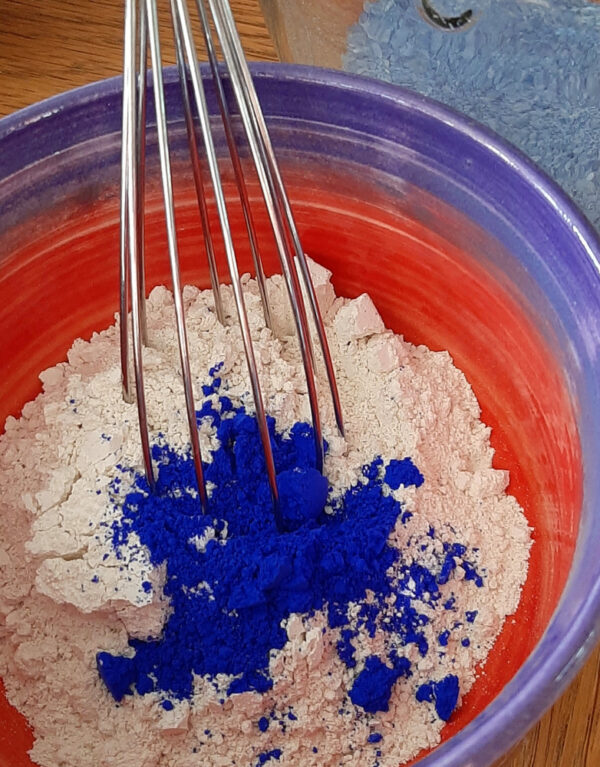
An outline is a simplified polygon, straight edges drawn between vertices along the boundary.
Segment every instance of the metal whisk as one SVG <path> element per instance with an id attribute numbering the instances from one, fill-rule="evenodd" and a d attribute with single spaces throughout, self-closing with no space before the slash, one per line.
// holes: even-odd
<path id="1" fill-rule="evenodd" d="M 120 334 L 123 395 L 128 402 L 137 401 L 144 466 L 150 488 L 155 488 L 144 387 L 143 348 L 147 341 L 144 270 L 144 198 L 147 58 L 150 53 L 163 194 L 176 321 L 190 438 L 200 499 L 205 509 L 207 502 L 198 433 L 182 295 L 158 22 L 157 0 L 125 0 L 121 202 L 120 305 Z M 304 286 L 323 355 L 338 429 L 343 434 L 343 421 L 334 371 L 316 296 L 286 192 L 228 0 L 192 0 L 199 18 L 248 234 L 267 325 L 271 328 L 271 316 L 264 276 L 241 163 L 222 77 L 230 80 L 267 209 L 295 321 L 307 383 L 315 445 L 317 469 L 322 472 L 324 449 L 315 378 L 315 362 L 303 290 Z M 204 191 L 203 162 L 207 169 L 215 200 L 246 355 L 258 425 L 275 510 L 279 507 L 276 473 L 229 218 L 191 26 L 187 0 L 169 0 L 190 155 L 217 317 L 223 321 L 218 277 Z M 129 311 L 131 315 L 135 396 L 129 368 Z M 227 72 L 218 60 L 209 18 L 212 22 Z"/>

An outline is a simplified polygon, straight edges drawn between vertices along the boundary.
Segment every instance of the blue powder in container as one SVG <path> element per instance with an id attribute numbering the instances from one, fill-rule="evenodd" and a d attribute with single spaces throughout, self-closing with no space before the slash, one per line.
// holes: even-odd
<path id="1" fill-rule="evenodd" d="M 455 708 L 457 703 L 459 691 L 459 683 L 458 678 L 454 675 L 449 675 L 438 682 L 434 681 L 422 685 L 417 689 L 416 697 L 419 702 L 434 702 L 436 712 L 442 720 L 447 721 Z"/>
<path id="2" fill-rule="evenodd" d="M 269 726 L 269 720 L 265 717 L 264 716 L 259 719 L 258 723 L 258 727 L 261 732 L 266 732 Z"/>
<path id="3" fill-rule="evenodd" d="M 420 485 L 425 480 L 409 458 L 384 465 L 378 455 L 363 470 L 364 481 L 335 496 L 315 466 L 312 428 L 299 422 L 286 435 L 277 432 L 273 418 L 268 421 L 281 499 L 279 525 L 275 519 L 256 420 L 220 393 L 216 366 L 206 387 L 207 398 L 197 416 L 213 424 L 220 446 L 205 466 L 206 480 L 214 485 L 205 516 L 198 501 L 192 459 L 163 443 L 152 448 L 157 470 L 157 487 L 151 494 L 145 478 L 139 475 L 122 503 L 122 516 L 113 526 L 113 542 L 117 555 L 134 531 L 148 549 L 153 566 L 167 565 L 164 593 L 173 608 L 159 639 L 129 639 L 133 657 L 98 652 L 97 665 L 101 678 L 117 702 L 135 692 L 141 695 L 157 690 L 168 696 L 162 708 L 192 695 L 193 674 L 211 677 L 224 673 L 232 677 L 227 695 L 253 690 L 263 694 L 273 686 L 269 673 L 269 652 L 283 647 L 288 637 L 281 623 L 293 613 L 308 615 L 324 609 L 330 627 L 342 629 L 337 654 L 349 669 L 357 666 L 353 641 L 360 627 L 372 636 L 379 629 L 387 634 L 385 657 L 370 656 L 362 665 L 349 692 L 350 701 L 363 712 L 387 711 L 394 683 L 411 675 L 411 664 L 402 654 L 402 648 L 413 643 L 424 657 L 429 649 L 422 631 L 429 619 L 418 611 L 406 593 L 409 583 L 415 598 L 436 607 L 441 598 L 439 586 L 446 580 L 445 559 L 450 552 L 477 579 L 481 578 L 461 543 L 447 544 L 434 572 L 410 559 L 404 564 L 398 551 L 388 544 L 388 537 L 398 521 L 405 525 L 410 517 L 388 491 L 384 477 L 393 485 Z M 420 697 L 434 701 L 439 716 L 451 715 L 453 686 L 446 681 Z M 211 528 L 215 533 L 201 552 L 196 542 Z M 358 624 L 351 624 L 349 604 L 360 604 Z M 388 597 L 395 595 L 394 611 L 382 621 Z M 267 716 L 257 722 L 261 733 L 270 727 Z M 264 761 L 280 758 L 277 751 L 268 751 Z M 393 583 L 387 572 L 393 564 L 396 574 Z M 366 601 L 367 589 L 376 597 Z"/>
<path id="4" fill-rule="evenodd" d="M 402 460 L 394 459 L 390 461 L 385 470 L 385 483 L 392 489 L 397 489 L 401 486 L 412 486 L 419 487 L 423 484 L 424 480 L 423 476 L 415 466 L 410 458 L 406 458 Z"/>
<path id="5" fill-rule="evenodd" d="M 377 656 L 369 656 L 366 661 L 364 668 L 357 677 L 350 691 L 349 696 L 353 703 L 370 713 L 389 710 L 389 700 L 393 686 L 399 677 L 403 675 L 403 671 L 387 667 Z"/>
<path id="6" fill-rule="evenodd" d="M 262 765 L 266 764 L 269 760 L 279 760 L 281 756 L 282 752 L 280 749 L 274 749 L 267 752 L 264 752 L 259 755 L 258 765 Z"/>

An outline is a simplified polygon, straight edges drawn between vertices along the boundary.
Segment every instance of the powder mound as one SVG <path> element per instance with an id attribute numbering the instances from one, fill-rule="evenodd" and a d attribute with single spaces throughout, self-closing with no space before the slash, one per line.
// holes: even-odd
<path id="1" fill-rule="evenodd" d="M 305 379 L 284 279 L 277 274 L 267 280 L 276 333 L 265 327 L 258 284 L 245 275 L 243 285 L 276 462 L 281 501 L 279 517 L 272 506 L 231 287 L 221 286 L 226 323 L 218 323 L 211 293 L 187 286 L 183 293 L 209 505 L 201 511 L 189 451 L 188 425 L 178 371 L 179 353 L 170 292 L 156 287 L 147 300 L 150 345 L 144 349 L 149 426 L 158 487 L 152 494 L 143 478 L 136 406 L 121 399 L 118 326 L 75 342 L 65 362 L 41 374 L 44 390 L 0 436 L 1 515 L 0 522 L 0 673 L 9 699 L 28 719 L 35 733 L 32 762 L 49 767 L 243 765 L 277 764 L 286 767 L 395 767 L 438 742 L 446 720 L 475 682 L 475 668 L 484 661 L 506 619 L 517 607 L 531 543 L 527 522 L 515 499 L 505 493 L 508 475 L 493 468 L 489 434 L 470 386 L 448 354 L 413 346 L 384 328 L 371 300 L 336 298 L 328 270 L 312 265 L 345 417 L 345 437 L 337 434 L 330 398 L 322 397 L 322 423 L 327 442 L 323 478 L 316 470 Z M 328 391 L 324 366 L 316 364 L 317 388 Z"/>
<path id="2" fill-rule="evenodd" d="M 126 497 L 119 499 L 120 481 L 112 485 L 124 515 L 113 524 L 113 540 L 118 553 L 134 533 L 149 550 L 152 563 L 167 569 L 164 593 L 170 600 L 172 611 L 159 640 L 129 640 L 134 653 L 118 657 L 102 652 L 97 657 L 99 674 L 117 702 L 130 693 L 146 694 L 157 689 L 178 699 L 192 696 L 194 674 L 213 678 L 222 673 L 231 676 L 227 694 L 269 690 L 273 684 L 269 671 L 270 653 L 283 648 L 288 638 L 281 624 L 292 615 L 326 610 L 331 628 L 349 624 L 350 605 L 364 602 L 369 589 L 382 600 L 393 592 L 387 571 L 398 560 L 398 552 L 388 544 L 389 535 L 404 512 L 401 504 L 386 493 L 380 475 L 339 495 L 331 493 L 329 514 L 323 511 L 329 493 L 327 481 L 314 467 L 313 432 L 307 424 L 297 423 L 286 437 L 278 432 L 272 418 L 269 425 L 275 463 L 280 482 L 282 529 L 278 528 L 266 478 L 256 419 L 221 396 L 218 411 L 205 403 L 198 413 L 215 427 L 221 444 L 205 466 L 206 478 L 213 486 L 206 516 L 198 506 L 193 462 L 188 454 L 179 454 L 166 445 L 153 447 L 158 469 L 156 492 L 150 493 L 144 475 L 137 475 Z M 372 674 L 369 666 L 361 673 L 371 686 L 385 686 L 381 699 L 389 697 L 388 680 Z M 200 551 L 196 544 L 210 528 L 218 533 Z M 221 381 L 205 386 L 212 394 Z"/>

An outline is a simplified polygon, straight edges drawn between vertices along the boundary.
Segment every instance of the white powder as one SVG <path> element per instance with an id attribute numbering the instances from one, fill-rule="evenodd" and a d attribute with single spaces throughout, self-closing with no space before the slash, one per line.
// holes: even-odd
<path id="1" fill-rule="evenodd" d="M 456 674 L 462 696 L 475 682 L 475 666 L 486 657 L 507 615 L 515 611 L 527 572 L 531 533 L 515 499 L 505 494 L 508 475 L 491 467 L 493 453 L 474 393 L 448 354 L 410 345 L 386 329 L 368 295 L 351 301 L 335 297 L 327 269 L 311 264 L 334 361 L 346 426 L 345 440 L 337 434 L 325 379 L 319 381 L 325 436 L 330 446 L 324 470 L 334 490 L 342 491 L 360 480 L 362 466 L 380 454 L 386 461 L 410 456 L 425 477 L 424 485 L 392 491 L 414 515 L 406 524 L 398 523 L 389 540 L 409 557 L 416 555 L 410 541 L 420 540 L 418 559 L 426 566 L 439 553 L 440 539 L 459 540 L 474 548 L 485 587 L 477 588 L 458 567 L 442 590 L 442 601 L 454 596 L 455 610 L 435 610 L 423 603 L 418 608 L 431 619 L 423 631 L 432 649 L 423 659 L 412 644 L 403 649 L 414 674 L 395 683 L 387 712 L 368 715 L 349 701 L 347 693 L 366 656 L 382 651 L 381 631 L 372 638 L 363 630 L 354 641 L 359 667 L 349 670 L 335 652 L 338 633 L 328 628 L 325 615 L 291 616 L 286 622 L 288 644 L 271 654 L 270 672 L 275 684 L 266 694 L 247 692 L 220 700 L 230 680 L 195 677 L 195 695 L 165 712 L 158 693 L 128 696 L 117 706 L 97 675 L 96 652 L 130 653 L 128 637 L 159 636 L 170 607 L 161 596 L 166 570 L 152 567 L 147 550 L 131 535 L 122 560 L 115 557 L 109 524 L 120 514 L 107 500 L 116 465 L 142 466 L 136 407 L 122 402 L 120 384 L 118 330 L 115 326 L 73 346 L 66 362 L 40 374 L 45 392 L 25 406 L 21 420 L 8 419 L 0 444 L 0 670 L 10 702 L 24 713 L 36 732 L 32 760 L 44 767 L 185 767 L 195 765 L 255 767 L 261 754 L 280 749 L 267 763 L 285 766 L 342 765 L 393 767 L 439 742 L 442 724 L 432 703 L 416 701 L 415 692 L 422 683 Z M 245 293 L 266 406 L 281 430 L 309 417 L 305 381 L 282 278 L 269 279 L 269 294 L 277 324 L 275 337 L 265 327 L 256 283 L 245 276 Z M 165 288 L 154 289 L 148 308 L 151 345 L 144 354 L 151 434 L 164 433 L 173 447 L 186 449 L 188 438 L 171 297 Z M 251 407 L 245 360 L 230 287 L 222 287 L 227 324 L 217 323 L 211 294 L 187 287 L 184 293 L 197 403 L 210 366 L 222 361 L 228 396 Z M 199 437 L 204 458 L 218 447 L 213 428 L 203 423 Z M 274 711 L 276 717 L 265 734 L 258 730 L 257 719 Z M 201 553 L 215 532 L 210 530 L 193 542 Z M 478 612 L 475 622 L 455 627 L 467 610 Z M 438 635 L 451 631 L 447 646 L 438 645 Z M 368 743 L 371 733 L 382 733 L 381 742 Z M 430 525 L 438 532 L 436 540 L 426 538 Z M 296 719 L 285 717 L 292 708 Z"/>

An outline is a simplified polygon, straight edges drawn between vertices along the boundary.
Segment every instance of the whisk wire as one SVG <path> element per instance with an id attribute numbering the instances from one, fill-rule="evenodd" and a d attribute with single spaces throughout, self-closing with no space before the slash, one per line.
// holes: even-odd
<path id="1" fill-rule="evenodd" d="M 157 0 L 126 0 L 124 64 L 120 284 L 122 394 L 128 402 L 133 399 L 129 362 L 128 314 L 131 310 L 134 374 L 144 465 L 150 486 L 155 486 L 149 439 L 143 372 L 143 345 L 147 343 L 145 310 L 144 227 L 146 72 L 149 47 L 165 217 L 180 359 L 192 453 L 200 498 L 206 512 L 207 500 L 194 399 L 180 273 L 172 177 L 158 23 Z M 316 467 L 322 472 L 324 457 L 323 435 L 318 404 L 314 353 L 305 300 L 306 294 L 325 363 L 338 427 L 343 434 L 343 422 L 332 361 L 316 296 L 287 195 L 229 5 L 227 0 L 195 0 L 251 249 L 267 327 L 272 325 L 266 282 L 240 156 L 208 16 L 210 11 L 270 220 L 296 326 L 305 374 L 315 441 Z M 169 0 L 191 161 L 217 316 L 222 323 L 224 317 L 214 245 L 209 217 L 203 167 L 205 161 L 213 194 L 247 362 L 256 416 L 276 518 L 280 515 L 276 473 L 267 420 L 221 174 L 186 0 Z M 136 41 L 136 23 L 139 3 L 139 51 Z M 199 125 L 203 149 L 201 157 L 195 119 Z M 136 54 L 139 53 L 139 68 L 136 72 Z"/>
<path id="2" fill-rule="evenodd" d="M 193 459 L 198 488 L 202 507 L 206 509 L 207 501 L 200 448 L 189 358 L 189 354 L 180 276 L 171 168 L 168 140 L 166 112 L 162 72 L 157 9 L 155 0 L 146 0 L 149 39 L 158 137 L 159 151 L 169 258 L 170 263 L 180 359 Z"/>
<path id="3" fill-rule="evenodd" d="M 137 202 L 137 228 L 138 232 L 137 257 L 139 279 L 138 286 L 140 313 L 141 335 L 143 344 L 148 345 L 148 336 L 145 294 L 146 290 L 144 261 L 145 243 L 144 211 L 145 207 L 145 161 L 146 135 L 145 130 L 146 120 L 147 84 L 146 80 L 148 49 L 147 19 L 145 6 L 142 1 L 139 5 L 139 63 L 137 73 L 137 132 L 136 136 L 137 158 L 137 183 L 138 187 Z"/>
<path id="4" fill-rule="evenodd" d="M 136 20 L 136 4 L 129 1 L 126 5 L 125 21 L 124 80 L 124 116 L 123 120 L 125 153 L 125 234 L 122 240 L 125 252 L 122 257 L 122 264 L 125 270 L 120 283 L 129 286 L 132 322 L 132 340 L 136 395 L 143 459 L 149 485 L 154 488 L 154 474 L 152 465 L 147 416 L 144 380 L 142 342 L 142 307 L 144 302 L 142 290 L 143 255 L 141 251 L 138 228 L 140 209 L 138 183 L 139 177 L 138 164 L 139 154 L 138 143 L 137 96 L 135 58 L 137 47 Z M 128 361 L 128 343 L 124 365 L 126 376 L 125 381 L 129 384 Z M 121 318 L 121 331 L 125 327 L 124 336 L 127 340 L 127 314 Z M 127 297 L 121 297 L 121 305 L 127 307 Z M 124 383 L 124 389 L 130 397 L 130 388 L 126 390 Z"/>
<path id="5" fill-rule="evenodd" d="M 243 51 L 231 8 L 227 0 L 208 0 L 213 10 L 213 16 L 217 25 L 217 16 L 221 26 L 220 37 L 224 58 L 227 54 L 222 40 L 227 40 L 229 58 L 234 65 L 234 73 L 230 71 L 232 82 L 238 96 L 238 101 L 245 97 L 248 102 L 248 114 L 256 132 L 256 136 L 262 148 L 263 159 L 267 166 L 276 199 L 283 210 L 283 217 L 292 241 L 295 258 L 299 267 L 307 293 L 324 360 L 338 428 L 342 436 L 344 432 L 342 410 L 331 355 L 316 295 L 285 186 L 279 168 L 261 107 Z"/>
<path id="6" fill-rule="evenodd" d="M 131 379 L 129 371 L 129 298 L 130 280 L 129 273 L 128 228 L 128 186 L 127 181 L 128 173 L 127 156 L 129 140 L 127 83 L 124 76 L 121 160 L 121 188 L 120 211 L 121 224 L 120 233 L 120 298 L 119 315 L 120 355 L 122 390 L 123 399 L 129 403 L 133 403 L 134 399 L 131 387 Z"/>
<path id="7" fill-rule="evenodd" d="M 247 187 L 245 182 L 240 155 L 234 133 L 231 116 L 223 86 L 222 78 L 219 64 L 208 19 L 204 0 L 196 0 L 196 5 L 201 24 L 201 30 L 213 79 L 229 152 L 234 172 L 234 176 L 240 199 L 247 233 L 261 298 L 266 326 L 271 330 L 273 326 L 264 271 L 260 255 Z"/>
<path id="8" fill-rule="evenodd" d="M 215 199 L 225 251 L 249 372 L 259 431 L 265 457 L 267 473 L 274 506 L 278 507 L 278 495 L 275 466 L 266 416 L 243 293 L 225 198 L 210 123 L 209 113 L 192 34 L 191 25 L 185 0 L 174 0 L 179 28 L 182 34 L 182 45 L 191 82 L 193 95 L 204 143 L 205 152 Z"/>
<path id="9" fill-rule="evenodd" d="M 174 32 L 177 65 L 181 89 L 191 162 L 197 201 L 200 213 L 204 243 L 209 267 L 209 273 L 217 317 L 220 323 L 224 324 L 224 314 L 220 290 L 220 286 L 210 222 L 207 209 L 206 196 L 197 142 L 195 125 L 191 105 L 191 96 L 182 43 L 182 34 L 174 0 L 170 0 L 171 16 Z"/>
<path id="10" fill-rule="evenodd" d="M 323 441 L 314 370 L 314 359 L 306 312 L 296 269 L 287 243 L 283 220 L 274 182 L 267 158 L 266 149 L 256 122 L 251 96 L 244 82 L 238 52 L 235 45 L 237 32 L 232 33 L 224 13 L 224 4 L 214 0 L 208 0 L 224 59 L 227 65 L 233 88 L 270 219 L 296 325 L 305 372 L 314 437 L 317 469 L 322 472 L 324 456 Z"/>

